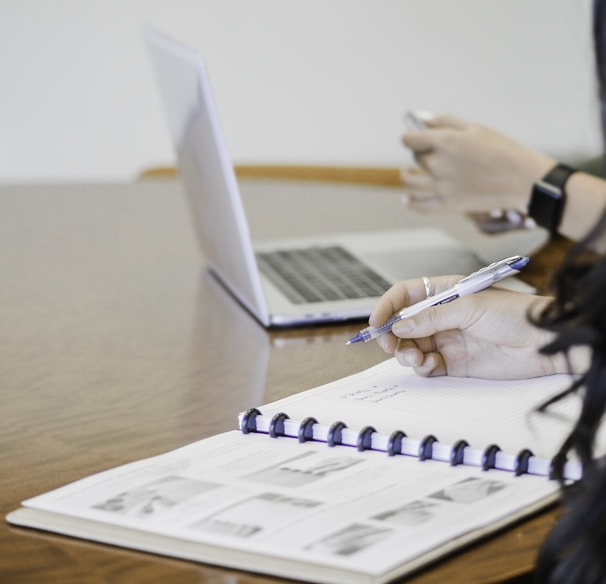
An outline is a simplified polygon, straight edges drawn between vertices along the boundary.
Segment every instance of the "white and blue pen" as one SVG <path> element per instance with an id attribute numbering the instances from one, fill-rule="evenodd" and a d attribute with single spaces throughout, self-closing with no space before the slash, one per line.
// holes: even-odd
<path id="1" fill-rule="evenodd" d="M 391 331 L 393 325 L 403 319 L 412 317 L 429 307 L 450 302 L 460 297 L 472 294 L 485 289 L 506 278 L 520 272 L 530 261 L 528 257 L 519 255 L 506 258 L 491 264 L 458 281 L 454 286 L 438 294 L 429 297 L 413 305 L 407 307 L 395 314 L 379 328 L 369 327 L 362 330 L 345 344 L 349 345 L 372 340 L 383 334 Z"/>

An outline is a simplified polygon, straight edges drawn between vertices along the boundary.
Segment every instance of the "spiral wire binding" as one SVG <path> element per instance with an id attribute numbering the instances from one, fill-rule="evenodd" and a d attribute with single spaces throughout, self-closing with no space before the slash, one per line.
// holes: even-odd
<path id="1" fill-rule="evenodd" d="M 285 413 L 279 412 L 273 416 L 269 426 L 269 437 L 274 438 L 285 435 L 284 421 L 290 417 Z"/>
<path id="2" fill-rule="evenodd" d="M 431 460 L 433 453 L 433 444 L 437 442 L 437 438 L 433 435 L 428 435 L 422 439 L 419 446 L 418 457 L 420 461 Z"/>
<path id="3" fill-rule="evenodd" d="M 372 450 L 372 434 L 376 432 L 375 428 L 371 426 L 366 426 L 359 432 L 357 440 L 357 450 L 361 452 L 367 450 Z"/>
<path id="4" fill-rule="evenodd" d="M 328 446 L 331 447 L 342 444 L 342 430 L 348 427 L 342 421 L 335 421 L 330 427 L 328 432 L 327 441 Z"/>
<path id="5" fill-rule="evenodd" d="M 516 459 L 514 472 L 517 477 L 528 472 L 529 459 L 533 456 L 532 452 L 528 449 L 524 449 L 517 455 Z"/>
<path id="6" fill-rule="evenodd" d="M 458 466 L 464 462 L 464 449 L 470 445 L 466 440 L 459 440 L 453 445 L 450 456 L 450 466 Z"/>
<path id="7" fill-rule="evenodd" d="M 299 427 L 298 434 L 298 441 L 301 443 L 308 441 L 313 440 L 313 425 L 317 424 L 317 420 L 312 417 L 306 417 L 301 423 Z"/>
<path id="8" fill-rule="evenodd" d="M 482 456 L 482 469 L 485 471 L 495 468 L 496 462 L 496 457 L 497 453 L 501 451 L 500 447 L 496 444 L 492 444 L 485 449 Z"/>
<path id="9" fill-rule="evenodd" d="M 406 453 L 403 449 L 403 441 L 408 438 L 407 434 L 401 430 L 394 430 L 388 437 L 385 451 L 389 456 L 393 456 Z M 497 468 L 497 454 L 502 452 L 500 447 L 494 443 L 485 448 L 482 453 L 480 466 L 484 472 Z M 334 421 L 328 429 L 325 441 L 328 447 L 343 445 L 343 430 L 347 429 L 347 425 L 341 421 Z M 285 421 L 290 419 L 288 415 L 282 412 L 277 412 L 270 420 L 268 433 L 270 437 L 275 438 L 286 436 L 285 429 Z M 243 434 L 258 432 L 257 417 L 263 415 L 258 408 L 251 408 L 242 415 L 241 430 Z M 296 437 L 300 443 L 314 441 L 314 435 L 313 428 L 318 422 L 316 418 L 308 416 L 299 425 Z M 522 449 L 515 458 L 513 472 L 517 476 L 529 473 L 530 459 L 535 457 L 530 449 Z M 431 460 L 433 455 L 433 445 L 439 442 L 435 435 L 429 434 L 420 441 L 416 456 L 420 461 Z M 465 463 L 465 449 L 471 446 L 466 440 L 460 439 L 455 442 L 450 451 L 449 460 L 451 466 L 457 466 Z M 355 445 L 358 451 L 372 450 L 372 436 L 377 432 L 373 426 L 366 426 L 359 431 Z M 548 478 L 553 480 L 555 466 L 565 464 L 556 456 L 550 460 Z"/>
<path id="10" fill-rule="evenodd" d="M 241 426 L 241 430 L 243 434 L 247 434 L 251 432 L 257 432 L 256 417 L 262 413 L 256 408 L 250 408 L 243 416 Z"/>
<path id="11" fill-rule="evenodd" d="M 402 448 L 402 440 L 407 437 L 406 433 L 400 430 L 394 430 L 390 435 L 388 441 L 387 448 L 387 452 L 389 456 L 393 456 L 397 454 L 401 454 Z"/>

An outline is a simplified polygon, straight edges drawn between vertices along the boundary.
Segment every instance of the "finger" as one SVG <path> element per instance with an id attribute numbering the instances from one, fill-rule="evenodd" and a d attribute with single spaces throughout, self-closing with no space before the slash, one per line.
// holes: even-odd
<path id="1" fill-rule="evenodd" d="M 398 349 L 394 354 L 397 362 L 402 366 L 415 368 L 419 367 L 423 364 L 424 358 L 423 352 L 419 349 L 413 346 L 410 346 L 401 350 L 399 346 Z"/>
<path id="2" fill-rule="evenodd" d="M 415 210 L 421 211 L 438 209 L 444 201 L 435 191 L 435 182 L 431 176 L 427 174 L 403 169 L 401 173 L 403 185 L 406 190 L 406 197 L 405 204 Z"/>
<path id="3" fill-rule="evenodd" d="M 446 364 L 441 354 L 437 352 L 433 352 L 424 355 L 424 359 L 421 365 L 413 368 L 418 375 L 425 377 L 443 376 L 448 374 Z"/>
<path id="4" fill-rule="evenodd" d="M 369 318 L 369 322 L 370 326 L 377 327 L 385 323 L 392 315 L 400 310 L 404 307 L 422 300 L 426 297 L 425 290 L 425 286 L 421 278 L 416 279 L 406 280 L 395 284 L 383 295 L 375 307 Z"/>
<path id="5" fill-rule="evenodd" d="M 397 349 L 394 353 L 394 355 L 401 364 L 409 366 L 421 366 L 423 359 L 423 352 L 412 339 L 398 339 Z"/>
<path id="6" fill-rule="evenodd" d="M 435 195 L 435 186 L 433 178 L 427 174 L 414 169 L 401 169 L 401 176 L 404 188 L 408 194 L 416 197 L 431 196 Z"/>
<path id="7" fill-rule="evenodd" d="M 370 326 L 377 327 L 381 325 L 394 314 L 406 306 L 420 301 L 426 298 L 425 284 L 421 278 L 406 280 L 395 284 L 381 297 L 370 316 L 369 321 Z M 431 278 L 431 283 L 434 294 L 441 292 L 449 288 L 463 276 L 457 275 L 449 275 L 447 276 L 437 276 Z M 407 335 L 401 335 L 403 338 Z"/>
<path id="8" fill-rule="evenodd" d="M 394 354 L 398 346 L 398 339 L 392 333 L 388 333 L 380 336 L 376 339 L 377 343 L 381 349 L 385 352 L 389 354 Z"/>
<path id="9" fill-rule="evenodd" d="M 376 328 L 385 323 L 392 315 L 400 310 L 405 306 L 408 306 L 411 302 L 407 284 L 410 282 L 401 282 L 391 287 L 380 299 L 369 318 L 369 325 Z"/>
<path id="10" fill-rule="evenodd" d="M 448 303 L 427 308 L 413 317 L 401 320 L 393 325 L 392 330 L 396 336 L 411 338 L 431 337 L 440 332 L 451 330 L 464 330 L 474 322 L 479 316 L 473 295 L 458 299 L 455 303 Z M 483 291 L 484 299 L 492 291 Z"/>
<path id="11" fill-rule="evenodd" d="M 438 196 L 426 197 L 419 197 L 409 196 L 407 203 L 407 207 L 414 211 L 421 213 L 427 213 L 435 211 L 442 212 L 450 208 L 444 205 L 444 200 Z"/>
<path id="12" fill-rule="evenodd" d="M 414 157 L 416 162 L 420 169 L 419 174 L 423 174 L 428 175 L 433 178 L 435 174 L 436 160 L 435 152 L 431 150 L 432 151 L 416 152 L 414 153 Z"/>
<path id="13" fill-rule="evenodd" d="M 421 367 L 425 359 L 425 355 L 436 351 L 436 348 L 433 339 L 420 339 L 416 340 L 408 339 L 400 339 L 395 352 L 394 355 L 399 363 L 405 366 L 416 367 Z"/>
<path id="14" fill-rule="evenodd" d="M 422 132 L 408 132 L 402 136 L 402 143 L 408 148 L 414 152 L 427 152 L 433 150 L 435 143 L 435 137 L 433 132 L 424 131 Z"/>
<path id="15" fill-rule="evenodd" d="M 440 115 L 435 115 L 426 121 L 426 124 L 431 128 L 449 128 L 462 130 L 469 126 L 469 122 L 463 119 L 453 115 L 445 114 Z"/>

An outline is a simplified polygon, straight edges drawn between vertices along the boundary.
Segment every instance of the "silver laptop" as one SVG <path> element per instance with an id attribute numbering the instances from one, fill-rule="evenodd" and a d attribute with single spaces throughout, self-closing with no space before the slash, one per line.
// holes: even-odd
<path id="1" fill-rule="evenodd" d="M 365 319 L 370 314 L 378 299 L 391 284 L 402 279 L 450 273 L 468 273 L 480 267 L 477 258 L 449 235 L 439 229 L 404 229 L 397 231 L 334 235 L 330 238 L 275 242 L 253 247 L 239 190 L 232 163 L 227 152 L 205 64 L 197 52 L 145 26 L 144 34 L 165 109 L 169 128 L 176 151 L 179 170 L 202 251 L 214 276 L 266 327 L 288 327 L 306 324 Z"/>

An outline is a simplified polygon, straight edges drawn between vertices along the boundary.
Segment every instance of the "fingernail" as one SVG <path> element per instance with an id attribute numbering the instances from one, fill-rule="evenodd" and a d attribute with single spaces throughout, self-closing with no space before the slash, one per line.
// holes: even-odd
<path id="1" fill-rule="evenodd" d="M 381 349 L 385 351 L 385 342 L 383 336 L 379 336 L 381 337 L 377 337 L 376 341 L 378 345 Z"/>
<path id="2" fill-rule="evenodd" d="M 417 352 L 415 349 L 409 349 L 405 351 L 404 352 L 403 356 L 405 360 L 410 366 L 414 366 L 418 365 Z"/>
<path id="3" fill-rule="evenodd" d="M 422 366 L 430 368 L 434 368 L 437 365 L 436 360 L 434 355 L 430 354 L 429 353 L 424 359 Z"/>

